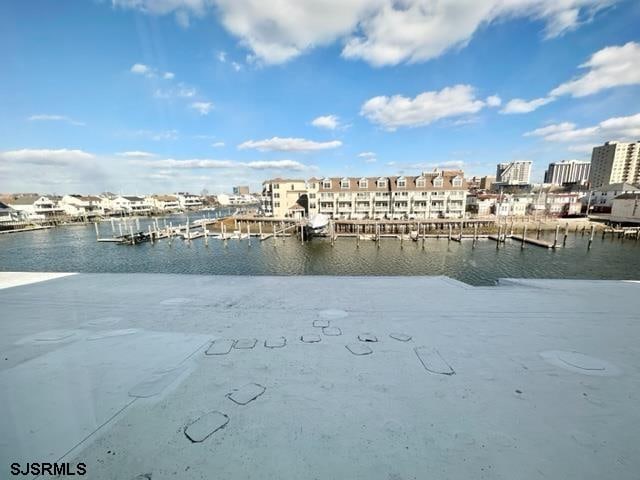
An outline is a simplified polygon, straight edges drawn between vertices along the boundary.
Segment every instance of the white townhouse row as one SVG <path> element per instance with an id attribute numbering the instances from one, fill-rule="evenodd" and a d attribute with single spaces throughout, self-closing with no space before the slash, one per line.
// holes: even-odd
<path id="1" fill-rule="evenodd" d="M 312 216 L 319 213 L 333 218 L 356 219 L 410 219 L 433 218 L 463 218 L 465 214 L 467 187 L 462 170 L 436 170 L 416 176 L 365 177 L 336 177 L 312 178 L 307 181 L 296 179 L 276 179 L 268 180 L 263 183 L 262 207 L 266 214 L 281 218 L 288 217 Z"/>

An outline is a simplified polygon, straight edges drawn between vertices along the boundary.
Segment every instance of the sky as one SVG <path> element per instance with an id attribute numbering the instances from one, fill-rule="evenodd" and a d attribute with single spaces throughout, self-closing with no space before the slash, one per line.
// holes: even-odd
<path id="1" fill-rule="evenodd" d="M 540 181 L 549 162 L 571 159 L 590 159 L 591 148 L 607 140 L 640 140 L 640 4 L 638 0 L 130 0 L 6 0 L 0 3 L 0 192 L 81 193 L 111 192 L 137 194 L 185 191 L 229 192 L 234 185 L 249 185 L 256 191 L 263 180 L 275 177 L 349 176 L 415 174 L 437 168 L 463 169 L 466 175 L 495 175 L 496 163 L 517 160 L 533 160 L 533 181 Z"/>

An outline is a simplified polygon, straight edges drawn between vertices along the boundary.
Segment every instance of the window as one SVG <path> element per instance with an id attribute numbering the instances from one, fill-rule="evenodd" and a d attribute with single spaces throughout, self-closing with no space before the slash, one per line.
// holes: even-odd
<path id="1" fill-rule="evenodd" d="M 424 177 L 418 177 L 416 180 L 416 187 L 422 188 L 426 186 L 426 182 Z"/>
<path id="2" fill-rule="evenodd" d="M 279 184 L 274 184 L 273 187 L 273 189 L 279 189 Z"/>
<path id="3" fill-rule="evenodd" d="M 274 202 L 274 207 L 279 207 L 280 205 L 280 203 L 278 202 Z"/>
<path id="4" fill-rule="evenodd" d="M 399 179 L 398 177 L 397 184 L 398 188 L 405 188 L 406 186 L 406 180 L 404 177 L 400 177 Z"/>
<path id="5" fill-rule="evenodd" d="M 275 193 L 273 194 L 274 198 L 279 198 L 280 196 L 280 194 L 279 193 Z"/>
<path id="6" fill-rule="evenodd" d="M 344 189 L 345 189 L 349 188 L 350 184 L 349 179 L 345 179 L 347 178 L 340 180 L 340 187 Z"/>
<path id="7" fill-rule="evenodd" d="M 462 178 L 460 177 L 455 177 L 452 182 L 452 185 L 455 187 L 461 187 L 462 185 Z"/>
<path id="8" fill-rule="evenodd" d="M 362 188 L 368 188 L 368 180 L 365 178 L 361 178 L 359 182 L 359 187 Z"/>
<path id="9" fill-rule="evenodd" d="M 441 177 L 436 177 L 433 182 L 434 187 L 442 187 L 443 185 L 443 178 Z"/>
<path id="10" fill-rule="evenodd" d="M 386 188 L 387 186 L 387 180 L 381 178 L 377 180 L 377 187 L 380 188 Z"/>
<path id="11" fill-rule="evenodd" d="M 326 189 L 330 189 L 332 187 L 330 179 L 324 179 L 322 183 L 322 187 Z"/>

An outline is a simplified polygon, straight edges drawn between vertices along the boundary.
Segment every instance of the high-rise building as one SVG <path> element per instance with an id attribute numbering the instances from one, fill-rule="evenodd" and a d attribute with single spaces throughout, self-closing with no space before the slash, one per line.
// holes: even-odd
<path id="1" fill-rule="evenodd" d="M 530 184 L 531 166 L 533 162 L 526 160 L 522 161 L 516 161 L 505 163 L 500 163 L 497 165 L 496 178 L 496 183 L 503 185 L 526 185 Z"/>
<path id="2" fill-rule="evenodd" d="M 581 184 L 587 182 L 589 178 L 590 166 L 590 162 L 577 160 L 562 160 L 562 161 L 550 163 L 548 168 L 545 174 L 544 183 L 548 184 L 561 185 L 573 183 Z"/>
<path id="3" fill-rule="evenodd" d="M 623 142 L 609 141 L 603 145 L 594 148 L 592 153 L 591 166 L 589 180 L 592 189 L 605 185 L 616 183 L 621 183 L 640 184 L 640 141 L 632 142 Z"/>
<path id="4" fill-rule="evenodd" d="M 234 186 L 233 189 L 233 194 L 236 195 L 249 195 L 250 191 L 249 186 Z"/>

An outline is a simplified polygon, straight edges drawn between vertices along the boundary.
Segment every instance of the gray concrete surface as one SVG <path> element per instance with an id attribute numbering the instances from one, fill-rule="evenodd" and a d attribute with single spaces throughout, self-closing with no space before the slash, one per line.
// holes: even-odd
<path id="1" fill-rule="evenodd" d="M 90 479 L 132 479 L 147 473 L 153 478 L 220 479 L 471 479 L 637 479 L 640 471 L 640 284 L 631 282 L 551 280 L 509 280 L 496 287 L 473 287 L 442 277 L 228 277 L 167 275 L 79 274 L 0 290 L 0 477 L 4 478 L 12 462 L 43 461 L 85 462 Z M 258 339 L 253 348 L 225 348 L 217 355 L 204 354 L 214 339 Z M 343 334 L 327 335 L 313 323 L 324 319 Z M 372 349 L 369 355 L 354 355 L 344 346 L 357 344 Z M 319 335 L 320 342 L 304 343 L 302 335 Z M 360 342 L 358 335 L 375 335 L 377 342 Z M 400 333 L 404 342 L 388 336 Z"/>

